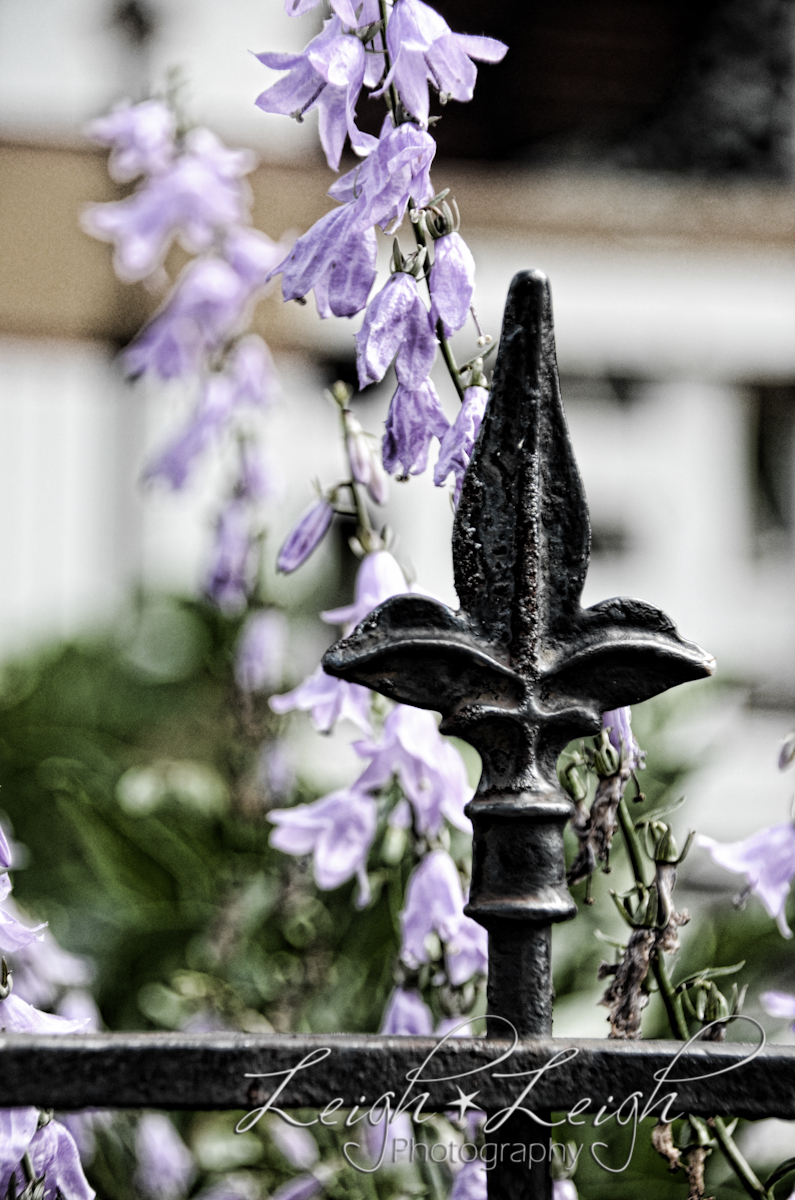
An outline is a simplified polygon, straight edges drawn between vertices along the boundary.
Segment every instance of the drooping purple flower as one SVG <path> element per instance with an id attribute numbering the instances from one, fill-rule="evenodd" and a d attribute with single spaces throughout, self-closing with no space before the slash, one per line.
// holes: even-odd
<path id="1" fill-rule="evenodd" d="M 132 195 L 124 200 L 89 206 L 82 214 L 83 229 L 90 235 L 114 243 L 114 266 L 117 274 L 126 282 L 147 278 L 160 264 L 176 236 L 189 253 L 201 253 L 210 248 L 218 231 L 247 221 L 249 198 L 239 179 L 253 168 L 254 158 L 246 151 L 229 151 L 208 129 L 194 129 L 185 138 L 185 150 L 165 171 L 151 178 Z"/>
<path id="2" fill-rule="evenodd" d="M 422 999 L 418 992 L 396 987 L 392 993 L 382 1020 L 380 1033 L 390 1035 L 429 1036 L 433 1033 L 433 1023 L 431 1011 Z"/>
<path id="3" fill-rule="evenodd" d="M 443 486 L 450 474 L 455 476 L 454 506 L 458 505 L 464 478 L 480 428 L 488 399 L 489 392 L 483 387 L 475 386 L 466 389 L 463 402 L 455 420 L 442 439 L 439 457 L 434 472 L 434 483 L 438 486 Z"/>
<path id="4" fill-rule="evenodd" d="M 311 1173 L 300 1175 L 277 1188 L 271 1195 L 271 1200 L 310 1200 L 323 1190 L 323 1182 Z"/>
<path id="5" fill-rule="evenodd" d="M 429 284 L 433 304 L 432 314 L 436 319 L 441 319 L 445 336 L 449 338 L 465 325 L 473 299 L 475 264 L 474 259 L 467 245 L 456 231 L 445 235 L 434 242 L 434 262 L 430 274 Z"/>
<path id="6" fill-rule="evenodd" d="M 112 178 L 119 182 L 128 182 L 142 175 L 159 174 L 170 165 L 174 157 L 176 125 L 173 113 L 162 101 L 151 99 L 141 103 L 116 107 L 110 114 L 92 121 L 87 128 L 88 137 L 99 144 L 111 147 L 108 169 Z"/>
<path id="7" fill-rule="evenodd" d="M 365 790 L 383 788 L 395 774 L 414 810 L 417 828 L 420 833 L 434 835 L 439 834 L 445 817 L 460 830 L 471 831 L 471 824 L 462 811 L 471 796 L 463 761 L 452 745 L 440 736 L 434 715 L 430 712 L 399 704 L 394 708 L 385 721 L 381 739 L 377 742 L 359 742 L 355 744 L 356 752 L 363 758 L 370 757 L 370 762 L 358 781 L 358 786 Z"/>
<path id="8" fill-rule="evenodd" d="M 403 594 L 410 590 L 402 570 L 392 555 L 387 551 L 376 551 L 365 556 L 359 566 L 355 588 L 355 598 L 353 603 L 333 610 L 326 610 L 319 615 L 328 624 L 342 625 L 347 634 L 379 605 L 392 596 Z"/>
<path id="9" fill-rule="evenodd" d="M 12 910 L 12 903 L 7 903 L 6 907 L 0 909 L 0 951 L 13 953 L 35 941 L 41 942 L 46 922 L 32 928 L 28 928 L 17 919 Z M 7 902 L 11 889 L 11 883 L 8 875 L 4 874 L 0 876 L 0 903 Z"/>
<path id="10" fill-rule="evenodd" d="M 304 512 L 288 534 L 279 552 L 276 565 L 279 572 L 291 573 L 304 563 L 320 543 L 330 527 L 333 516 L 333 508 L 327 499 L 319 498 Z"/>
<path id="11" fill-rule="evenodd" d="M 56 1015 L 42 1012 L 28 1004 L 12 992 L 4 1000 L 0 1001 L 0 1031 L 23 1033 L 67 1034 L 85 1031 L 85 1020 L 73 1020 Z"/>
<path id="12" fill-rule="evenodd" d="M 165 379 L 182 378 L 195 372 L 207 355 L 220 348 L 240 321 L 250 296 L 250 289 L 233 268 L 221 258 L 211 257 L 192 262 L 185 268 L 167 302 L 145 327 L 125 352 L 124 362 L 131 375 L 153 374 Z"/>
<path id="13" fill-rule="evenodd" d="M 267 347 L 255 334 L 241 340 L 227 359 L 223 370 L 210 372 L 203 381 L 196 410 L 188 423 L 157 455 L 146 468 L 145 477 L 149 479 L 160 478 L 175 490 L 180 490 L 188 480 L 195 462 L 202 452 L 218 438 L 236 412 L 243 406 L 266 406 L 275 393 L 277 385 L 274 363 Z M 243 486 L 244 493 L 254 498 L 262 498 L 270 492 L 268 480 L 263 477 L 261 488 Z M 244 475 L 246 467 L 254 465 L 250 448 L 245 445 L 242 450 Z M 240 481 L 245 484 L 254 481 L 248 478 Z"/>
<path id="14" fill-rule="evenodd" d="M 442 409 L 435 387 L 430 380 L 425 380 L 418 389 L 410 389 L 399 384 L 392 398 L 386 422 L 386 430 L 383 440 L 383 465 L 391 475 L 399 471 L 404 476 L 421 473 L 426 469 L 431 439 L 436 436 L 441 442 L 450 425 Z"/>
<path id="15" fill-rule="evenodd" d="M 93 1200 L 95 1193 L 86 1180 L 81 1164 L 78 1149 L 70 1132 L 58 1121 L 52 1120 L 36 1132 L 30 1143 L 29 1152 L 32 1166 L 36 1177 L 45 1175 L 44 1200 Z"/>
<path id="16" fill-rule="evenodd" d="M 565 1180 L 557 1180 L 553 1182 L 553 1191 L 552 1200 L 578 1200 L 578 1193 L 575 1184 L 571 1179 Z"/>
<path id="17" fill-rule="evenodd" d="M 382 379 L 394 359 L 398 381 L 410 388 L 418 388 L 426 380 L 434 361 L 437 343 L 428 312 L 420 298 L 415 278 L 404 272 L 396 272 L 390 278 L 382 290 L 371 299 L 367 307 L 361 330 L 356 335 L 357 370 L 361 389 Z"/>
<path id="18" fill-rule="evenodd" d="M 421 208 L 434 194 L 429 172 L 437 148 L 434 139 L 426 132 L 409 123 L 393 126 L 390 116 L 386 117 L 377 146 L 362 162 L 333 184 L 327 194 L 342 202 L 351 204 L 351 229 L 360 231 L 378 223 L 385 232 L 393 232 L 401 223 L 410 199 Z"/>
<path id="19" fill-rule="evenodd" d="M 346 439 L 346 447 L 353 481 L 366 487 L 371 497 L 376 503 L 385 504 L 388 498 L 388 481 L 382 467 L 371 437 L 365 432 L 357 419 L 347 412 L 345 417 Z"/>
<path id="20" fill-rule="evenodd" d="M 159 1113 L 146 1113 L 139 1120 L 135 1137 L 135 1148 L 138 1164 L 135 1176 L 135 1186 L 150 1200 L 177 1200 L 185 1194 L 196 1173 L 193 1157 L 168 1117 Z"/>
<path id="21" fill-rule="evenodd" d="M 795 875 L 795 826 L 787 823 L 763 829 L 738 843 L 722 844 L 711 838 L 701 835 L 697 836 L 697 844 L 706 849 L 714 861 L 725 869 L 745 875 L 749 888 L 759 897 L 770 916 L 776 919 L 781 934 L 789 939 L 792 935 L 785 916 L 785 906 L 792 879 Z"/>
<path id="22" fill-rule="evenodd" d="M 331 7 L 342 23 L 350 28 L 355 28 L 357 24 L 356 14 L 352 0 L 330 0 Z M 320 0 L 285 0 L 285 11 L 291 16 L 299 16 L 315 8 Z"/>
<path id="23" fill-rule="evenodd" d="M 339 720 L 349 719 L 367 734 L 371 731 L 369 716 L 372 693 L 365 687 L 338 679 L 326 674 L 320 665 L 316 671 L 293 690 L 284 694 L 270 697 L 269 704 L 273 711 L 280 714 L 296 710 L 310 712 L 314 727 L 320 732 L 329 733 Z"/>
<path id="24" fill-rule="evenodd" d="M 631 726 L 631 707 L 625 706 L 614 710 L 609 710 L 603 713 L 603 728 L 607 729 L 610 742 L 620 755 L 625 754 L 628 767 L 633 770 L 643 765 L 645 755 L 634 736 Z"/>
<path id="25" fill-rule="evenodd" d="M 354 149 L 360 153 L 368 153 L 375 143 L 375 139 L 359 130 L 355 123 L 355 110 L 365 73 L 366 55 L 362 41 L 354 35 L 345 33 L 339 17 L 335 16 L 326 22 L 323 30 L 298 54 L 262 53 L 255 56 L 268 68 L 289 72 L 286 76 L 260 94 L 255 103 L 263 111 L 302 118 L 308 112 L 318 108 L 320 139 L 330 167 L 337 170 L 347 133 Z"/>
<path id="26" fill-rule="evenodd" d="M 464 916 L 452 938 L 448 939 L 445 946 L 445 959 L 448 975 L 453 986 L 459 986 L 470 979 L 476 974 L 486 974 L 488 970 L 488 937 L 486 929 L 467 916 Z"/>
<path id="27" fill-rule="evenodd" d="M 478 71 L 471 59 L 493 63 L 501 61 L 507 51 L 506 44 L 487 37 L 454 34 L 440 15 L 420 0 L 396 0 L 387 28 L 387 43 L 393 64 L 384 86 L 394 82 L 403 105 L 423 126 L 427 126 L 429 114 L 429 82 L 444 96 L 460 101 L 471 101 Z"/>
<path id="28" fill-rule="evenodd" d="M 319 315 L 323 318 L 330 316 L 349 317 L 361 311 L 367 303 L 376 275 L 377 240 L 373 227 L 360 228 L 357 222 L 355 205 L 345 205 L 324 215 L 293 245 L 289 254 L 270 274 L 282 273 L 282 292 L 285 300 L 303 299 L 314 287 Z"/>
<path id="29" fill-rule="evenodd" d="M 241 612 L 245 607 L 251 582 L 254 554 L 254 540 L 252 526 L 252 516 L 249 505 L 244 498 L 232 497 L 220 512 L 217 522 L 211 561 L 205 584 L 206 595 L 225 613 Z"/>
<path id="30" fill-rule="evenodd" d="M 487 1194 L 487 1172 L 485 1164 L 478 1158 L 464 1164 L 455 1177 L 450 1195 L 450 1200 L 486 1200 Z"/>
<path id="31" fill-rule="evenodd" d="M 764 992 L 760 995 L 760 1001 L 765 1011 L 771 1016 L 789 1019 L 795 1018 L 795 995 L 783 992 L 771 990 Z"/>
<path id="32" fill-rule="evenodd" d="M 235 660 L 235 678 L 239 688 L 245 692 L 256 692 L 277 686 L 282 677 L 286 634 L 286 621 L 283 613 L 271 609 L 258 611 L 249 615 L 240 635 Z"/>
<path id="33" fill-rule="evenodd" d="M 443 942 L 453 938 L 463 917 L 463 896 L 458 873 L 452 859 L 444 850 L 435 850 L 422 859 L 410 878 L 407 888 L 404 909 L 401 915 L 402 937 L 401 956 L 408 966 L 414 968 L 428 961 L 428 952 L 425 942 L 429 934 L 435 931 Z"/>
<path id="34" fill-rule="evenodd" d="M 356 875 L 359 883 L 357 903 L 360 907 L 369 901 L 369 886 L 366 873 L 367 856 L 376 831 L 377 809 L 374 800 L 352 787 L 333 792 L 313 803 L 280 810 L 272 810 L 268 818 L 279 827 L 271 833 L 270 844 L 287 853 L 298 855 L 313 853 L 313 867 L 316 884 L 323 890 L 335 889 Z"/>
<path id="35" fill-rule="evenodd" d="M 304 1128 L 289 1125 L 277 1117 L 269 1126 L 269 1131 L 272 1139 L 278 1148 L 293 1168 L 306 1171 L 313 1167 L 319 1160 L 319 1151 L 317 1143 L 312 1135 Z"/>
<path id="36" fill-rule="evenodd" d="M 291 756 L 282 740 L 275 739 L 264 744 L 260 752 L 257 770 L 257 779 L 270 799 L 285 800 L 290 794 L 295 783 L 295 770 Z"/>
<path id="37" fill-rule="evenodd" d="M 223 243 L 223 257 L 246 284 L 252 292 L 261 289 L 266 285 L 273 270 L 284 258 L 285 244 L 281 242 L 275 242 L 261 231 L 248 227 L 234 227 L 226 232 Z"/>
<path id="38" fill-rule="evenodd" d="M 14 952 L 14 995 L 37 1007 L 52 1007 L 62 989 L 84 989 L 92 980 L 95 973 L 90 959 L 70 953 L 61 947 L 46 927 L 37 940 L 19 949 Z M 82 1014 L 63 1011 L 61 1015 L 82 1020 Z M 72 991 L 72 995 L 85 994 Z"/>
<path id="39" fill-rule="evenodd" d="M 6 1196 L 10 1175 L 20 1164 L 22 1157 L 35 1133 L 38 1125 L 38 1110 L 32 1106 L 24 1108 L 0 1109 L 0 1195 Z M 21 1186 L 17 1192 L 23 1191 Z"/>
<path id="40" fill-rule="evenodd" d="M 261 1193 L 252 1174 L 239 1172 L 223 1176 L 209 1187 L 202 1190 L 195 1200 L 259 1200 Z"/>

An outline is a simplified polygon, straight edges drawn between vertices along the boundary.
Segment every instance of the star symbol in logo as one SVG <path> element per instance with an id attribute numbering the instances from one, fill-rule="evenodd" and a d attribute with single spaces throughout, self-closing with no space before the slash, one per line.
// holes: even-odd
<path id="1" fill-rule="evenodd" d="M 459 1094 L 459 1099 L 450 1103 L 450 1107 L 459 1108 L 458 1119 L 462 1122 L 466 1112 L 470 1109 L 477 1109 L 478 1106 L 471 1102 L 479 1094 L 479 1090 L 469 1094 L 464 1094 L 460 1086 L 456 1085 L 457 1090 Z"/>

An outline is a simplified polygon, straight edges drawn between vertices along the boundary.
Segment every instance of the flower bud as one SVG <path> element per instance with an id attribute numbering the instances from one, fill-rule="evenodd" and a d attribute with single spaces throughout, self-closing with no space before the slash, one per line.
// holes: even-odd
<path id="1" fill-rule="evenodd" d="M 282 546 L 277 559 L 277 570 L 283 573 L 291 573 L 306 561 L 322 540 L 329 528 L 333 515 L 333 509 L 327 498 L 319 498 L 307 509 L 289 533 Z"/>
<path id="2" fill-rule="evenodd" d="M 369 485 L 372 474 L 372 462 L 373 458 L 367 438 L 358 420 L 346 411 L 345 418 L 346 444 L 353 480 L 364 485 Z"/>
<path id="3" fill-rule="evenodd" d="M 369 482 L 367 486 L 369 494 L 374 502 L 380 505 L 386 504 L 389 497 L 389 488 L 388 477 L 378 457 L 371 450 L 371 473 Z"/>
<path id="4" fill-rule="evenodd" d="M 601 731 L 594 755 L 594 766 L 598 775 L 603 778 L 615 774 L 619 767 L 620 759 L 619 754 L 610 741 L 606 730 Z"/>
<path id="5" fill-rule="evenodd" d="M 586 798 L 588 793 L 587 784 L 583 779 L 576 762 L 570 761 L 567 763 L 558 765 L 558 779 L 562 787 L 573 800 L 580 802 Z"/>
<path id="6" fill-rule="evenodd" d="M 785 770 L 792 764 L 795 759 L 795 732 L 791 732 L 784 740 L 779 754 L 778 765 L 780 770 Z"/>

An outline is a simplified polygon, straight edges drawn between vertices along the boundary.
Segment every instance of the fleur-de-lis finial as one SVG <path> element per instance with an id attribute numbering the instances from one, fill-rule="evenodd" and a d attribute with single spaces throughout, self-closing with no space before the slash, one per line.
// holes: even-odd
<path id="1" fill-rule="evenodd" d="M 557 757 L 570 739 L 599 731 L 603 711 L 643 701 L 675 685 L 711 675 L 715 662 L 698 646 L 681 638 L 666 614 L 640 600 L 612 599 L 583 610 L 580 599 L 588 564 L 590 537 L 587 504 L 567 429 L 560 394 L 548 280 L 539 271 L 518 273 L 510 288 L 490 401 L 464 483 L 453 532 L 453 558 L 459 610 L 415 594 L 390 598 L 325 654 L 326 672 L 365 685 L 400 702 L 440 711 L 443 731 L 464 738 L 480 752 L 483 777 L 468 810 L 474 825 L 473 878 L 468 912 L 490 930 L 490 1008 L 512 1019 L 523 1034 L 550 1031 L 549 968 L 529 960 L 543 955 L 543 928 L 576 913 L 564 879 L 562 829 L 572 807 L 555 778 Z M 529 959 L 523 967 L 509 964 L 519 956 Z"/>

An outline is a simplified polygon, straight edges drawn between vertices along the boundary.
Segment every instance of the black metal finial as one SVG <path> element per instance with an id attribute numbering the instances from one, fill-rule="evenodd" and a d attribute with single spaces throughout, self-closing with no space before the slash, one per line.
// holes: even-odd
<path id="1" fill-rule="evenodd" d="M 590 532 L 586 500 L 567 430 L 560 394 L 548 281 L 539 271 L 516 274 L 510 288 L 490 401 L 464 484 L 453 532 L 453 558 L 459 611 L 418 595 L 397 596 L 382 604 L 351 633 L 331 647 L 322 662 L 327 673 L 365 685 L 397 701 L 442 712 L 442 731 L 466 739 L 480 752 L 483 777 L 467 810 L 473 822 L 473 878 L 467 912 L 489 930 L 489 1012 L 509 1019 L 523 1037 L 548 1035 L 551 1030 L 550 924 L 576 915 L 565 881 L 563 829 L 572 809 L 556 778 L 557 757 L 570 739 L 598 732 L 603 711 L 643 701 L 675 685 L 710 675 L 715 663 L 700 647 L 681 638 L 667 615 L 639 600 L 611 599 L 583 611 L 580 599 L 589 560 Z M 529 1191 L 526 1179 L 502 1177 L 500 1196 L 548 1195 L 548 1179 Z"/>

